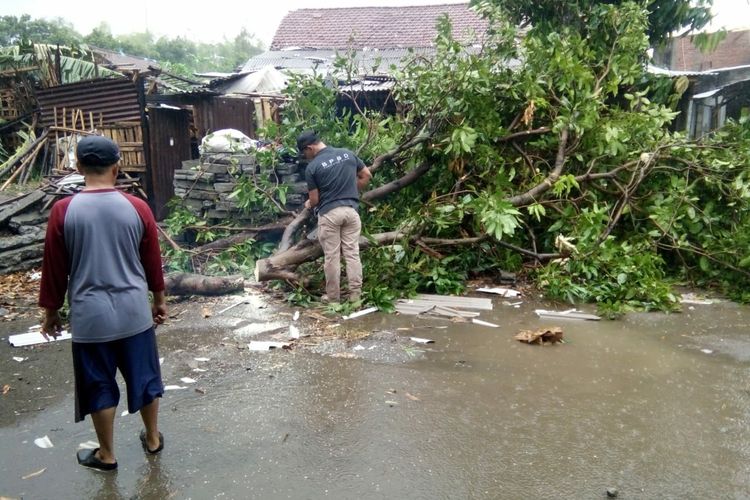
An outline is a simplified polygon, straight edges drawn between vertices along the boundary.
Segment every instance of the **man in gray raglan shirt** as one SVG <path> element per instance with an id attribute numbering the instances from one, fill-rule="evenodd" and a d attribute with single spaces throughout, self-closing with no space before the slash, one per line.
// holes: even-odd
<path id="1" fill-rule="evenodd" d="M 92 450 L 78 450 L 78 464 L 102 471 L 115 471 L 118 466 L 114 448 L 114 421 L 120 393 L 115 373 L 119 370 L 126 384 L 129 413 L 140 412 L 144 425 L 139 437 L 143 449 L 149 454 L 161 453 L 165 440 L 158 428 L 158 409 L 163 390 L 154 325 L 164 322 L 167 313 L 164 282 L 156 222 L 148 205 L 142 200 L 115 189 L 120 155 L 118 146 L 107 137 L 85 136 L 78 144 L 76 150 L 78 168 L 85 180 L 85 188 L 80 193 L 56 202 L 50 214 L 46 233 L 39 304 L 46 311 L 41 331 L 47 338 L 58 336 L 62 326 L 60 311 L 67 295 L 69 304 L 75 390 L 75 422 L 81 421 L 90 414 L 100 447 Z M 149 300 L 149 290 L 153 295 L 153 304 Z"/>
<path id="2" fill-rule="evenodd" d="M 331 302 L 340 302 L 340 263 L 342 254 L 346 264 L 346 270 L 349 289 L 349 300 L 353 302 L 360 300 L 362 287 L 362 269 L 359 253 L 359 239 L 361 231 L 361 221 L 357 210 L 359 202 L 359 193 L 367 184 L 372 176 L 365 164 L 351 150 L 330 147 L 323 143 L 313 131 L 306 131 L 298 136 L 297 145 L 300 154 L 310 161 L 305 172 L 310 197 L 304 205 L 308 208 L 314 208 L 318 217 L 318 238 L 324 253 L 324 270 L 326 281 L 326 301 Z"/>

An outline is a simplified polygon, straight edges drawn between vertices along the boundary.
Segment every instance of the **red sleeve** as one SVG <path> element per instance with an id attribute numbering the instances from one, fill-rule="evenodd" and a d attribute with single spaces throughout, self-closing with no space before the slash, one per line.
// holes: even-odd
<path id="1" fill-rule="evenodd" d="M 149 290 L 153 292 L 159 292 L 165 290 L 157 228 L 155 219 L 148 205 L 141 199 L 131 195 L 125 194 L 138 213 L 144 225 L 144 233 L 139 247 L 140 259 L 146 274 Z"/>
<path id="2" fill-rule="evenodd" d="M 38 305 L 45 308 L 56 309 L 62 308 L 67 290 L 70 261 L 64 239 L 64 222 L 67 209 L 72 197 L 68 197 L 55 203 L 50 213 L 48 221 L 44 246 L 44 251 L 39 299 Z"/>

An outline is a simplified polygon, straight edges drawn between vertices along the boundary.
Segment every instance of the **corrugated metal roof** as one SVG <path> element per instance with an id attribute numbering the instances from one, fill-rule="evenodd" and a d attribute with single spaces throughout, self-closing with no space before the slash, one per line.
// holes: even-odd
<path id="1" fill-rule="evenodd" d="M 389 91 L 395 86 L 395 80 L 391 79 L 389 80 L 364 78 L 360 81 L 338 86 L 338 90 L 342 92 L 366 92 Z"/>
<path id="2" fill-rule="evenodd" d="M 104 124 L 127 121 L 141 121 L 141 108 L 136 87 L 130 79 L 125 78 L 119 79 L 98 79 L 53 87 L 37 91 L 37 98 L 41 114 L 41 126 L 46 127 L 54 125 L 54 107 L 58 110 L 59 117 L 65 107 L 68 111 L 81 108 L 88 123 L 89 112 L 93 113 L 95 122 L 98 123 L 100 114 Z"/>
<path id="3" fill-rule="evenodd" d="M 250 58 L 243 68 L 241 72 L 250 72 L 257 71 L 265 66 L 270 65 L 278 69 L 285 69 L 303 72 L 311 72 L 316 71 L 323 74 L 330 72 L 338 56 L 346 57 L 350 54 L 344 50 L 338 52 L 330 49 L 292 49 L 288 50 L 272 50 Z M 351 56 L 362 74 L 391 74 L 391 66 L 401 67 L 414 57 L 431 57 L 436 53 L 434 48 L 421 48 L 412 50 L 404 49 L 362 50 L 352 52 Z"/>
<path id="4" fill-rule="evenodd" d="M 277 70 L 272 66 L 268 65 L 253 73 L 244 75 L 225 82 L 216 83 L 211 86 L 215 89 L 225 94 L 265 94 L 280 93 L 287 85 L 287 76 Z"/>

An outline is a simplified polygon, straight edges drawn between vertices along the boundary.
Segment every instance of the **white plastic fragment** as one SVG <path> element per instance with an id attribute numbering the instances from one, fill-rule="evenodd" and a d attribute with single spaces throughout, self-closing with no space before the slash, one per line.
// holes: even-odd
<path id="1" fill-rule="evenodd" d="M 295 311 L 293 317 L 293 321 L 297 321 L 298 320 L 300 316 L 300 312 L 299 311 Z"/>
<path id="2" fill-rule="evenodd" d="M 194 372 L 200 373 L 204 372 L 206 372 L 209 370 L 199 368 L 195 368 L 191 370 Z"/>
<path id="3" fill-rule="evenodd" d="M 535 312 L 539 317 L 548 317 L 573 319 L 582 320 L 590 320 L 597 321 L 601 319 L 600 317 L 592 314 L 583 313 L 578 311 L 574 308 L 563 311 L 553 311 L 541 309 L 536 309 Z"/>
<path id="4" fill-rule="evenodd" d="M 378 311 L 377 307 L 374 306 L 372 307 L 355 312 L 349 315 L 343 316 L 342 319 L 347 320 L 352 319 L 366 315 Z"/>
<path id="5" fill-rule="evenodd" d="M 499 325 L 481 320 L 474 318 L 472 318 L 472 323 L 483 326 L 491 327 L 495 328 L 499 327 Z"/>
<path id="6" fill-rule="evenodd" d="M 210 360 L 210 358 L 202 357 L 197 357 L 193 359 L 196 361 L 202 362 L 206 362 Z"/>
<path id="7" fill-rule="evenodd" d="M 254 351 L 266 351 L 274 349 L 280 349 L 289 346 L 289 343 L 272 341 L 251 341 L 248 345 L 249 350 Z"/>
<path id="8" fill-rule="evenodd" d="M 358 351 L 365 350 L 365 347 L 361 345 L 358 345 L 353 348 L 354 351 Z"/>
<path id="9" fill-rule="evenodd" d="M 184 377 L 180 379 L 181 382 L 187 384 L 192 384 L 196 382 L 194 379 L 188 377 Z"/>
<path id="10" fill-rule="evenodd" d="M 78 449 L 95 449 L 100 447 L 99 443 L 95 441 L 91 440 L 78 444 Z"/>
<path id="11" fill-rule="evenodd" d="M 416 337 L 410 337 L 410 339 L 414 342 L 422 344 L 426 344 L 435 343 L 435 341 L 431 339 L 422 338 Z"/>
<path id="12" fill-rule="evenodd" d="M 160 367 L 162 365 L 165 358 L 164 357 L 160 357 L 159 359 L 159 363 Z"/>
<path id="13" fill-rule="evenodd" d="M 51 448 L 54 446 L 53 444 L 47 435 L 43 436 L 34 440 L 34 444 L 39 447 L 44 449 Z"/>
<path id="14" fill-rule="evenodd" d="M 13 357 L 12 359 L 17 362 L 19 362 L 19 363 L 24 361 L 29 358 L 19 357 Z"/>
<path id="15" fill-rule="evenodd" d="M 125 410 L 121 413 L 121 417 L 124 417 L 130 414 L 128 411 L 129 410 Z"/>
<path id="16" fill-rule="evenodd" d="M 49 336 L 50 340 L 46 340 L 42 334 L 38 331 L 8 336 L 8 339 L 11 346 L 15 347 L 19 347 L 39 344 L 43 344 L 51 342 L 72 339 L 71 335 L 64 329 L 56 338 Z"/>
<path id="17" fill-rule="evenodd" d="M 175 390 L 180 390 L 187 389 L 187 387 L 180 386 L 176 385 L 168 385 L 164 387 L 165 392 L 166 391 Z"/>
<path id="18" fill-rule="evenodd" d="M 289 325 L 289 335 L 291 339 L 299 339 L 300 337 L 300 333 L 299 329 L 295 326 L 293 325 Z"/>
<path id="19" fill-rule="evenodd" d="M 491 288 L 484 287 L 482 288 L 478 288 L 477 291 L 480 292 L 495 294 L 508 298 L 514 298 L 519 296 L 522 294 L 518 291 L 513 289 L 499 287 Z"/>
<path id="20" fill-rule="evenodd" d="M 709 349 L 701 349 L 701 353 L 702 352 L 706 354 L 712 354 L 713 352 L 713 350 Z"/>

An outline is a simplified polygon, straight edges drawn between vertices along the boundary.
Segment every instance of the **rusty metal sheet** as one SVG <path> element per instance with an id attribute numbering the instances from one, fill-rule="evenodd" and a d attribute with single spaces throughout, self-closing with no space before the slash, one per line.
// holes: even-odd
<path id="1" fill-rule="evenodd" d="M 135 85 L 130 79 L 97 79 L 38 90 L 37 97 L 41 114 L 41 127 L 48 127 L 54 124 L 55 110 L 61 115 L 64 107 L 66 110 L 81 109 L 86 122 L 89 118 L 89 113 L 93 114 L 95 124 L 107 124 L 126 121 L 141 121 L 141 109 L 137 90 Z"/>

